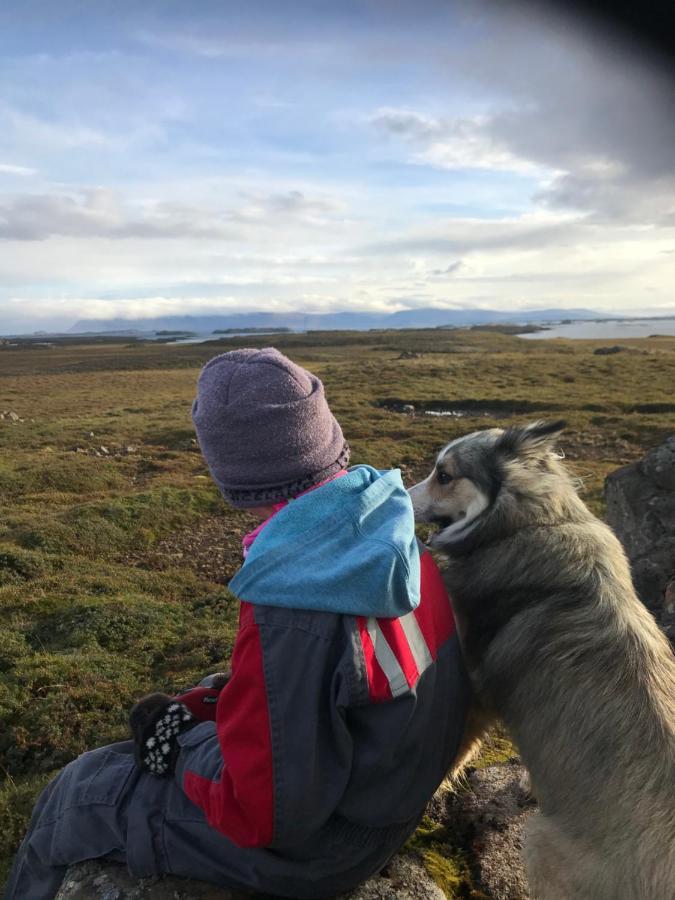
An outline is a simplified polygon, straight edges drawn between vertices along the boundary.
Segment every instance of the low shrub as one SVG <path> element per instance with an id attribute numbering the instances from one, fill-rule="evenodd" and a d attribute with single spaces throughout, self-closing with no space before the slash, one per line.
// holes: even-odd
<path id="1" fill-rule="evenodd" d="M 4 585 L 37 578 L 45 574 L 49 567 L 41 555 L 8 545 L 0 544 L 0 588 Z"/>

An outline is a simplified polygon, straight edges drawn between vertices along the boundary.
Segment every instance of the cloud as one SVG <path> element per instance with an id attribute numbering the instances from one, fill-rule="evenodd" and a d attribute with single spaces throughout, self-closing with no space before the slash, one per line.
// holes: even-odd
<path id="1" fill-rule="evenodd" d="M 592 221 L 622 224 L 632 223 L 663 226 L 675 224 L 675 175 L 650 178 L 637 176 L 634 172 L 623 172 L 601 176 L 595 171 L 582 170 L 566 173 L 555 178 L 549 186 L 536 194 L 536 199 L 543 205 L 552 209 L 573 209 L 592 212 Z"/>
<path id="2" fill-rule="evenodd" d="M 490 134 L 490 116 L 478 115 L 460 118 L 437 118 L 407 109 L 386 108 L 377 110 L 369 119 L 370 124 L 378 131 L 392 138 L 403 140 L 415 148 L 408 162 L 444 169 L 479 169 L 526 173 L 536 172 L 540 167 L 525 157 L 519 156 L 510 151 L 507 143 Z"/>
<path id="3" fill-rule="evenodd" d="M 239 193 L 242 205 L 230 213 L 232 220 L 244 223 L 260 223 L 283 220 L 313 225 L 324 224 L 330 219 L 344 214 L 346 207 L 344 202 L 334 198 L 323 196 L 308 196 L 298 188 L 280 192 L 251 191 Z"/>
<path id="4" fill-rule="evenodd" d="M 71 316 L 103 320 L 120 316 L 131 319 L 141 318 L 149 316 L 186 314 L 185 298 L 169 298 L 160 296 L 126 297 L 113 300 L 108 300 L 95 297 L 80 296 L 66 299 L 51 299 L 47 301 L 33 300 L 29 301 L 20 297 L 12 297 L 7 303 L 10 310 L 15 309 L 17 313 L 22 312 L 26 319 L 39 321 L 44 316 L 53 316 L 60 312 L 64 317 Z M 235 310 L 241 306 L 241 300 L 226 294 L 213 298 L 192 297 L 189 314 Z"/>
<path id="5" fill-rule="evenodd" d="M 192 30 L 177 32 L 140 30 L 134 35 L 138 42 L 152 48 L 168 51 L 173 54 L 183 54 L 207 59 L 236 58 L 246 59 L 254 56 L 279 55 L 292 56 L 300 50 L 306 52 L 310 49 L 305 42 L 301 46 L 282 40 L 276 41 L 234 34 L 227 32 L 221 35 L 207 34 Z M 331 50 L 331 44 L 327 42 L 314 48 L 318 56 L 321 51 Z"/>
<path id="6" fill-rule="evenodd" d="M 415 141 L 435 139 L 443 135 L 446 127 L 437 119 L 409 109 L 381 108 L 369 117 L 369 121 L 376 129 L 393 136 Z"/>
<path id="7" fill-rule="evenodd" d="M 157 203 L 145 208 L 130 210 L 125 207 L 119 195 L 112 191 L 100 188 L 83 190 L 79 195 L 21 194 L 0 196 L 0 239 L 24 241 L 40 241 L 55 235 L 83 238 L 93 237 L 119 239 L 138 238 L 232 238 L 237 236 L 214 215 L 201 210 L 173 203 Z"/>
<path id="8" fill-rule="evenodd" d="M 31 167 L 21 166 L 5 163 L 0 163 L 0 174 L 4 174 L 13 176 L 26 177 L 32 176 L 37 174 L 37 170 Z"/>
<path id="9" fill-rule="evenodd" d="M 99 128 L 95 128 L 75 122 L 59 121 L 50 121 L 5 104 L 0 104 L 0 127 L 5 142 L 10 140 L 16 145 L 29 147 L 41 146 L 51 148 L 52 152 L 56 149 L 89 148 L 103 147 L 120 142 L 123 137 L 107 134 Z"/>
<path id="10" fill-rule="evenodd" d="M 315 227 L 325 225 L 335 214 L 342 213 L 343 205 L 324 197 L 309 197 L 299 190 L 266 193 L 260 192 L 242 195 L 239 205 L 229 206 L 220 211 L 177 202 L 157 201 L 134 207 L 126 202 L 120 193 L 102 188 L 84 189 L 72 194 L 0 194 L 0 240 L 39 241 L 55 236 L 82 238 L 134 239 L 243 240 L 250 228 L 274 229 L 285 223 L 300 227 Z"/>
<path id="11" fill-rule="evenodd" d="M 378 308 L 397 303 L 590 306 L 606 309 L 665 304 L 673 297 L 674 121 L 660 76 L 628 53 L 619 54 L 551 21 L 500 12 L 507 4 L 395 0 L 365 0 L 369 15 L 359 16 L 351 4 L 281 3 L 265 0 L 265 16 L 246 4 L 223 15 L 222 4 L 208 2 L 198 14 L 162 9 L 153 1 L 112 19 L 95 11 L 66 22 L 52 15 L 48 28 L 34 30 L 30 13 L 22 14 L 26 38 L 0 61 L 4 99 L 0 101 L 0 320 L 5 321 L 6 296 L 21 297 L 16 309 L 38 304 L 76 318 L 100 301 L 121 316 L 125 303 L 173 305 L 185 311 L 202 305 L 347 307 Z"/>
<path id="12" fill-rule="evenodd" d="M 453 254 L 466 254 L 487 251 L 535 250 L 590 240 L 590 230 L 576 219 L 569 218 L 529 217 L 524 216 L 518 219 L 496 221 L 463 219 L 452 220 L 443 226 L 368 244 L 361 247 L 361 253 L 390 256 L 402 253 Z"/>
<path id="13" fill-rule="evenodd" d="M 453 63 L 478 84 L 498 87 L 506 100 L 477 126 L 485 140 L 554 174 L 536 196 L 537 201 L 552 208 L 583 211 L 599 222 L 657 224 L 670 221 L 675 193 L 675 118 L 672 114 L 672 80 L 623 44 L 611 44 L 594 30 L 581 30 L 576 22 L 558 17 L 537 17 L 535 9 L 528 4 L 526 13 L 513 12 L 513 4 L 502 15 L 492 3 L 489 25 L 482 39 Z"/>
<path id="14" fill-rule="evenodd" d="M 445 268 L 433 270 L 431 274 L 435 276 L 439 276 L 450 275 L 454 274 L 460 270 L 464 265 L 463 260 L 457 260 L 449 265 Z"/>
<path id="15" fill-rule="evenodd" d="M 445 74 L 449 92 L 460 82 L 465 88 L 460 116 L 416 107 L 380 107 L 367 118 L 375 132 L 406 147 L 407 162 L 451 170 L 474 169 L 531 174 L 541 182 L 533 200 L 545 208 L 581 212 L 605 224 L 671 224 L 675 211 L 675 117 L 672 113 L 673 80 L 629 47 L 571 18 L 544 14 L 533 5 L 484 3 L 464 12 L 458 32 L 472 35 L 444 54 L 431 42 L 428 55 Z M 470 94 L 477 111 L 464 112 Z M 438 94 L 430 93 L 429 101 L 438 111 Z"/>
<path id="16" fill-rule="evenodd" d="M 132 97 L 132 89 L 126 84 L 127 96 L 123 101 L 119 97 L 97 96 L 95 86 L 85 81 L 77 86 L 76 91 L 83 96 L 73 96 L 70 109 L 61 94 L 55 96 L 49 114 L 35 112 L 0 100 L 0 153 L 18 155 L 31 160 L 44 160 L 40 167 L 47 170 L 57 160 L 63 160 L 80 153 L 86 162 L 128 154 L 136 154 L 163 144 L 167 137 L 167 123 L 178 118 L 179 113 L 168 99 L 161 107 L 156 100 L 155 105 L 141 108 L 140 87 Z M 116 82 L 121 93 L 124 73 L 117 72 Z M 44 93 L 54 89 L 45 84 Z M 87 89 L 95 96 L 92 101 L 88 96 Z M 62 91 L 67 97 L 73 92 Z M 135 102 L 139 108 L 128 105 Z"/>

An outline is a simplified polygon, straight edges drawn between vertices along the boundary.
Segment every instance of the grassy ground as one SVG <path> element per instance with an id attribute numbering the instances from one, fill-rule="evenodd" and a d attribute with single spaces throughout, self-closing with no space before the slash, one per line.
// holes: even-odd
<path id="1" fill-rule="evenodd" d="M 238 564 L 238 537 L 249 523 L 246 515 L 226 509 L 212 486 L 194 442 L 189 412 L 199 367 L 216 352 L 242 345 L 236 338 L 214 344 L 185 346 L 105 342 L 41 348 L 0 349 L 0 412 L 13 411 L 22 421 L 0 418 L 0 789 L 0 880 L 22 833 L 35 796 L 50 774 L 83 750 L 126 736 L 125 716 L 135 698 L 152 689 L 178 689 L 227 663 L 235 630 L 236 609 L 224 585 Z M 585 483 L 585 499 L 596 513 L 602 514 L 602 482 L 608 471 L 635 459 L 675 430 L 675 337 L 624 341 L 622 353 L 595 355 L 600 342 L 526 341 L 503 333 L 434 331 L 275 335 L 273 344 L 323 377 L 330 402 L 353 448 L 353 462 L 401 467 L 409 484 L 427 473 L 436 450 L 453 437 L 478 428 L 562 415 L 570 425 L 562 444 L 571 465 Z M 441 418 L 424 413 L 444 409 L 463 413 L 458 417 Z M 270 337 L 247 338 L 247 345 L 264 346 Z M 415 405 L 416 415 L 401 411 L 406 404 Z"/>

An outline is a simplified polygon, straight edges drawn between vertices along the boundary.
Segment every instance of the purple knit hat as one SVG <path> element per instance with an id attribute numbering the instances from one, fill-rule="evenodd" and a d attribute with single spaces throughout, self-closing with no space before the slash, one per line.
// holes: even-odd
<path id="1" fill-rule="evenodd" d="M 192 415 L 200 447 L 212 476 L 224 497 L 231 505 L 244 508 L 269 504 L 293 497 L 346 467 L 349 459 L 349 449 L 339 425 L 329 409 L 321 380 L 273 348 L 235 350 L 216 357 L 208 362 L 200 374 Z"/>

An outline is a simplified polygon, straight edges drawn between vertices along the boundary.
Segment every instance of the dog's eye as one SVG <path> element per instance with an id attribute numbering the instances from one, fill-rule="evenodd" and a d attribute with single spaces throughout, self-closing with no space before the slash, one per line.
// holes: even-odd
<path id="1" fill-rule="evenodd" d="M 443 485 L 448 483 L 453 480 L 452 476 L 446 472 L 442 470 L 437 470 L 437 479 L 439 483 Z"/>

